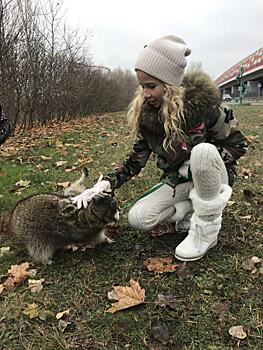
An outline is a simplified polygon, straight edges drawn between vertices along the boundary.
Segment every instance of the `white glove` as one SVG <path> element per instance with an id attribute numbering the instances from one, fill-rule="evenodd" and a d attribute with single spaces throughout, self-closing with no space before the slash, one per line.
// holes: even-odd
<path id="1" fill-rule="evenodd" d="M 79 195 L 76 196 L 71 199 L 74 204 L 77 204 L 77 208 L 79 209 L 82 207 L 87 208 L 88 204 L 96 194 L 100 193 L 104 191 L 107 192 L 111 192 L 111 186 L 110 182 L 106 180 L 102 180 L 103 176 L 102 174 L 101 174 L 96 184 L 91 188 L 87 189 Z"/>

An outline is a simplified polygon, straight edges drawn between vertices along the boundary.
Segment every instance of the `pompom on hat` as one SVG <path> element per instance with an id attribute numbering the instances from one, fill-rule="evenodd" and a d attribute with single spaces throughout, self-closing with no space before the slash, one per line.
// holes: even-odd
<path id="1" fill-rule="evenodd" d="M 191 50 L 186 44 L 183 39 L 171 35 L 162 37 L 153 41 L 144 47 L 139 54 L 136 61 L 135 66 L 135 70 L 140 70 L 165 83 L 171 85 L 175 85 L 179 86 L 182 82 L 185 68 L 187 64 L 186 57 L 191 54 Z"/>

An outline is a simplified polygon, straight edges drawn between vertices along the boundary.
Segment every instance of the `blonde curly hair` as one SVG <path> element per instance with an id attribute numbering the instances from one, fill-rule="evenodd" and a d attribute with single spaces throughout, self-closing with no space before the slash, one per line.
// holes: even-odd
<path id="1" fill-rule="evenodd" d="M 182 130 L 182 125 L 185 120 L 183 110 L 183 104 L 184 88 L 180 86 L 175 86 L 164 84 L 163 104 L 159 111 L 160 119 L 164 121 L 165 137 L 163 142 L 163 146 L 166 151 L 173 148 L 172 146 L 173 140 L 181 141 L 185 141 L 185 136 Z M 130 127 L 132 136 L 135 138 L 138 132 L 139 128 L 139 119 L 142 107 L 145 100 L 143 96 L 143 88 L 139 87 L 136 92 L 134 98 L 131 103 L 129 107 L 128 116 L 128 126 Z"/>

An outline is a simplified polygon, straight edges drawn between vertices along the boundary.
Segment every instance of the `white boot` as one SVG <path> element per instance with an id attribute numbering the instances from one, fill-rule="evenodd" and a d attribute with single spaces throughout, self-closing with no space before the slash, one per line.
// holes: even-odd
<path id="1" fill-rule="evenodd" d="M 222 216 L 222 212 L 232 194 L 232 188 L 224 183 L 218 196 L 212 200 L 206 201 L 199 197 L 195 189 L 192 190 L 190 194 L 194 210 L 194 214 L 192 215 L 189 233 L 187 237 L 176 247 L 175 256 L 178 260 L 185 261 L 194 261 L 203 257 L 209 249 L 217 244 L 217 239 L 221 226 Z"/>

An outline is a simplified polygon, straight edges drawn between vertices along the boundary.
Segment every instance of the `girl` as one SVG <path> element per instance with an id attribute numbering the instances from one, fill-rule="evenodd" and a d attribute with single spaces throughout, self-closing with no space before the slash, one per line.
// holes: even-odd
<path id="1" fill-rule="evenodd" d="M 87 205 L 95 193 L 105 190 L 115 189 L 139 173 L 146 164 L 152 151 L 157 155 L 157 167 L 164 171 L 160 183 L 146 193 L 131 209 L 128 215 L 129 224 L 136 230 L 149 230 L 164 222 L 175 222 L 177 230 L 182 229 L 190 230 L 187 236 L 176 248 L 175 253 L 176 258 L 183 261 L 194 261 L 204 256 L 209 249 L 216 245 L 222 219 L 222 212 L 232 193 L 231 187 L 234 181 L 236 160 L 246 152 L 245 136 L 236 129 L 237 122 L 231 109 L 220 104 L 219 92 L 213 81 L 204 73 L 196 71 L 185 75 L 186 57 L 192 52 L 183 40 L 175 36 L 164 36 L 145 46 L 139 54 L 135 66 L 136 73 L 140 86 L 131 105 L 128 115 L 131 129 L 135 139 L 132 151 L 119 168 L 108 174 L 94 186 L 72 200 L 79 206 Z"/>

